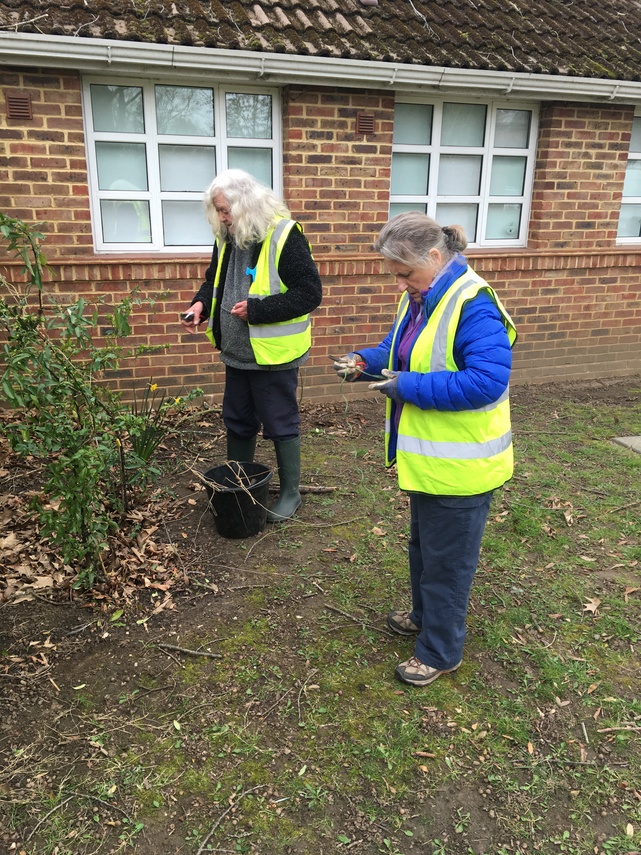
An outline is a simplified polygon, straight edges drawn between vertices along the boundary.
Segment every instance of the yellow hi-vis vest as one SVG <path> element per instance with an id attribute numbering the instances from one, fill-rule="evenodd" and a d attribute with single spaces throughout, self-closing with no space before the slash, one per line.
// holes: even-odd
<path id="1" fill-rule="evenodd" d="M 453 411 L 423 410 L 410 403 L 403 403 L 398 428 L 396 458 L 399 486 L 403 490 L 434 495 L 467 496 L 483 493 L 499 487 L 513 475 L 513 455 L 508 388 L 505 392 L 497 401 L 475 410 Z M 421 372 L 459 371 L 454 359 L 454 342 L 463 306 L 481 291 L 488 293 L 499 308 L 512 346 L 516 339 L 516 329 L 510 317 L 491 287 L 469 268 L 447 290 L 415 342 L 410 357 L 409 370 Z M 409 310 L 409 296 L 405 292 L 399 303 L 389 365 L 391 369 L 402 319 Z M 388 457 L 393 401 L 388 397 L 386 419 L 386 458 L 388 467 L 395 462 Z"/>
<path id="2" fill-rule="evenodd" d="M 291 362 L 303 355 L 311 346 L 311 316 L 307 314 L 286 321 L 261 325 L 248 324 L 249 328 L 250 341 L 256 362 L 260 365 L 277 365 Z M 274 227 L 270 228 L 263 242 L 253 275 L 253 280 L 249 290 L 249 297 L 263 298 L 272 295 L 287 292 L 287 287 L 282 281 L 278 273 L 278 266 L 282 249 L 292 228 L 301 228 L 296 221 L 281 217 Z M 228 245 L 218 238 L 218 264 L 213 285 L 213 291 L 208 328 L 206 334 L 214 345 L 213 324 L 214 312 L 217 300 L 223 259 Z"/>

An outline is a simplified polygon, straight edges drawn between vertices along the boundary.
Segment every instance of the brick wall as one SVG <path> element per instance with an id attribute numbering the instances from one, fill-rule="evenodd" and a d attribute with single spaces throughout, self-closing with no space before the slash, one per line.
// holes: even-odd
<path id="1" fill-rule="evenodd" d="M 615 245 L 619 211 L 625 174 L 634 108 L 630 107 L 558 103 L 543 105 L 541 112 L 536 168 L 532 200 L 531 222 L 528 243 L 529 249 L 602 248 L 610 249 Z"/>
<path id="2" fill-rule="evenodd" d="M 27 222 L 40 221 L 44 223 L 42 230 L 47 233 L 46 249 L 48 258 L 69 257 L 84 257 L 94 252 L 91 228 L 80 85 L 78 75 L 43 74 L 20 71 L 3 71 L 0 75 L 3 97 L 7 91 L 25 93 L 31 96 L 33 119 L 27 122 L 7 119 L 4 98 L 0 102 L 0 209 Z"/>
<path id="3" fill-rule="evenodd" d="M 284 102 L 284 195 L 302 223 L 319 256 L 326 254 L 340 256 L 352 253 L 368 252 L 378 232 L 388 218 L 394 103 L 393 97 L 358 91 L 332 90 L 311 91 L 288 88 Z M 356 134 L 356 118 L 359 111 L 374 115 L 374 133 L 369 136 Z"/>
<path id="4" fill-rule="evenodd" d="M 515 352 L 514 382 L 538 382 L 557 378 L 578 379 L 630 374 L 641 371 L 641 298 L 639 282 L 640 251 L 616 248 L 615 237 L 633 110 L 615 106 L 553 104 L 542 108 L 528 250 L 470 251 L 472 265 L 494 285 L 517 323 L 519 338 Z M 206 339 L 183 334 L 176 318 L 200 283 L 208 259 L 185 256 L 95 257 L 92 248 L 79 78 L 68 74 L 33 74 L 17 70 L 1 72 L 3 89 L 31 92 L 34 116 L 31 122 L 10 122 L 2 108 L 0 119 L 0 208 L 27 221 L 44 220 L 45 252 L 52 265 L 51 291 L 59 298 L 83 295 L 90 300 L 117 301 L 138 284 L 141 297 L 155 300 L 154 309 L 144 303 L 133 312 L 133 344 L 171 344 L 171 350 L 129 363 L 111 382 L 126 392 L 152 378 L 176 394 L 199 385 L 218 403 L 222 389 L 222 368 Z M 326 355 L 377 343 L 389 330 L 398 294 L 370 247 L 387 214 L 392 132 L 393 100 L 390 93 L 290 88 L 284 96 L 284 166 L 286 199 L 310 238 L 326 289 L 323 304 L 314 314 L 314 346 L 300 377 L 306 402 L 348 399 L 368 394 L 363 384 L 338 384 Z M 357 112 L 374 113 L 374 134 L 367 137 L 354 134 Z M 9 261 L 0 267 L 9 278 L 16 278 L 18 266 Z"/>

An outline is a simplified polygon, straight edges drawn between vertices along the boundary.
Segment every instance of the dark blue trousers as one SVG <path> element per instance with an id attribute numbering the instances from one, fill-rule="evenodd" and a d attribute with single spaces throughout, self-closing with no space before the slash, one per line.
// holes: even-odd
<path id="1" fill-rule="evenodd" d="M 237 369 L 226 365 L 226 380 L 222 408 L 223 420 L 227 429 L 246 439 L 258 435 L 262 425 L 264 439 L 280 441 L 296 438 L 300 432 L 300 420 L 297 396 L 298 376 L 298 368 L 278 370 Z"/>
<path id="2" fill-rule="evenodd" d="M 471 497 L 433 496 L 421 493 L 410 494 L 410 526 L 409 559 L 412 606 L 410 618 L 420 629 L 414 655 L 423 663 L 439 670 L 453 668 L 461 661 L 465 636 L 465 624 L 470 592 L 477 566 L 482 537 L 491 501 L 492 491 Z"/>

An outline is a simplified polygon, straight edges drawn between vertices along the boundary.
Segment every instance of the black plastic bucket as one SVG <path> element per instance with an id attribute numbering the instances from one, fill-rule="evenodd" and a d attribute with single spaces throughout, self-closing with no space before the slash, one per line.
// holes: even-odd
<path id="1" fill-rule="evenodd" d="M 255 535 L 262 531 L 266 524 L 266 517 L 269 485 L 273 472 L 264 464 L 249 462 L 227 461 L 226 463 L 208 470 L 203 476 L 211 510 L 214 516 L 217 531 L 223 537 L 237 539 Z"/>

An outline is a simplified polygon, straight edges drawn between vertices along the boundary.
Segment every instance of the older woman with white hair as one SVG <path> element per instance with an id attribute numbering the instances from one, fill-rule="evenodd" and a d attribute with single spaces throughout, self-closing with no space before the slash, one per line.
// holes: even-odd
<path id="1" fill-rule="evenodd" d="M 216 177 L 205 193 L 205 208 L 215 236 L 211 264 L 182 324 L 192 334 L 208 318 L 207 334 L 225 364 L 226 380 L 222 413 L 227 432 L 227 459 L 253 461 L 257 435 L 262 427 L 263 436 L 274 441 L 280 484 L 280 496 L 267 513 L 269 523 L 290 518 L 300 505 L 300 422 L 297 397 L 298 367 L 306 361 L 311 343 L 311 313 L 322 300 L 322 282 L 302 229 L 273 191 L 242 170 L 228 169 Z"/>

